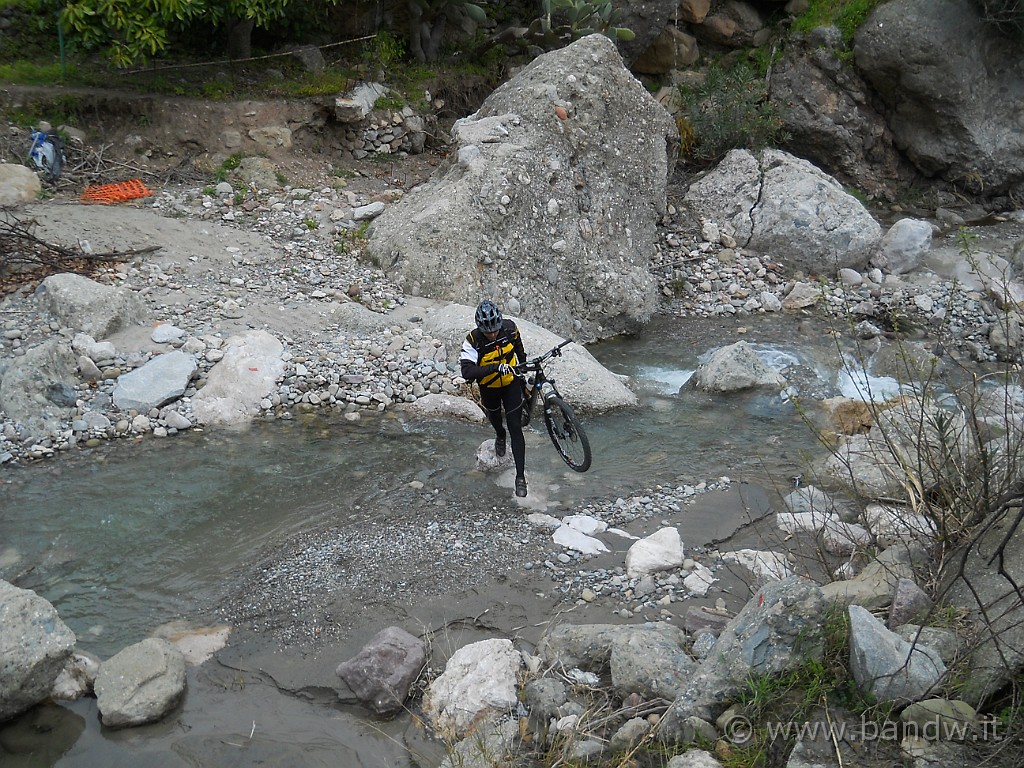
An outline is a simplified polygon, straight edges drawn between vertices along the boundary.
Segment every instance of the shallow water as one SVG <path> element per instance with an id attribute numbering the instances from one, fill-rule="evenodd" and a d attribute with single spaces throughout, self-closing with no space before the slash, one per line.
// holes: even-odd
<path id="1" fill-rule="evenodd" d="M 242 432 L 194 433 L 132 445 L 113 444 L 32 467 L 0 469 L 0 575 L 47 598 L 78 637 L 80 648 L 105 658 L 172 621 L 212 622 L 225 582 L 267 548 L 308 527 L 340 522 L 346 525 L 380 525 L 374 511 L 404 497 L 399 493 L 415 480 L 459 495 L 504 498 L 510 493 L 473 468 L 475 449 L 490 433 L 483 425 L 417 420 L 401 414 L 371 415 L 358 422 L 317 418 L 261 424 Z M 556 515 L 590 498 L 616 496 L 664 483 L 697 482 L 722 475 L 768 487 L 799 472 L 801 452 L 814 446 L 812 436 L 779 392 L 723 399 L 679 388 L 697 364 L 697 344 L 677 344 L 675 326 L 663 323 L 638 338 L 607 342 L 590 349 L 611 370 L 630 377 L 642 400 L 638 408 L 583 419 L 595 456 L 588 473 L 576 474 L 561 464 L 543 432 L 527 433 L 531 501 Z M 283 696 L 274 687 L 239 699 L 227 695 L 231 686 L 203 667 L 190 671 L 188 699 L 180 716 L 162 724 L 116 733 L 98 727 L 94 700 L 41 711 L 62 723 L 58 729 L 29 725 L 30 717 L 0 729 L 0 764 L 81 766 L 125 764 L 212 766 L 255 763 L 364 766 L 404 764 L 403 750 L 355 714 Z M 787 346 L 765 346 L 761 353 L 777 361 L 810 359 L 814 353 Z M 43 744 L 27 755 L 14 755 L 11 743 Z M 232 732 L 219 739 L 207 733 L 211 720 Z M 258 747 L 247 737 L 250 721 L 258 724 Z M 58 732 L 67 743 L 57 748 Z M 180 734 L 195 729 L 192 740 Z"/>

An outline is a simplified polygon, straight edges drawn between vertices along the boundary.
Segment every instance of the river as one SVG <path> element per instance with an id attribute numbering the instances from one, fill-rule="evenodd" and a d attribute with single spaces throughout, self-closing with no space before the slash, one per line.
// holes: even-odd
<path id="1" fill-rule="evenodd" d="M 122 441 L 27 467 L 4 468 L 0 488 L 0 576 L 49 600 L 78 637 L 78 647 L 103 659 L 157 631 L 180 625 L 217 627 L 224 617 L 224 607 L 253 576 L 253 563 L 311 529 L 340 525 L 354 532 L 383 529 L 433 508 L 467 528 L 483 493 L 495 518 L 537 510 L 564 515 L 591 498 L 611 498 L 656 485 L 697 482 L 722 475 L 772 491 L 798 472 L 815 439 L 789 400 L 776 392 L 725 398 L 679 389 L 698 363 L 698 354 L 737 338 L 747 338 L 776 366 L 795 364 L 828 377 L 824 336 L 784 333 L 748 319 L 749 332 L 736 320 L 694 322 L 675 319 L 658 321 L 640 337 L 596 344 L 590 351 L 611 370 L 630 377 L 640 397 L 639 408 L 583 419 L 595 454 L 592 469 L 581 475 L 562 466 L 542 431 L 528 433 L 531 495 L 525 508 L 474 468 L 474 448 L 489 435 L 482 425 L 417 420 L 399 413 L 367 416 L 358 422 L 316 417 L 262 424 L 240 432 L 193 432 L 162 440 Z M 267 764 L 373 766 L 411 766 L 410 718 L 382 723 L 332 699 L 333 666 L 356 651 L 373 625 L 434 620 L 446 611 L 444 580 L 438 578 L 403 602 L 402 592 L 373 606 L 357 594 L 334 601 L 349 621 L 330 647 L 295 644 L 284 650 L 271 637 L 241 626 L 215 660 L 189 670 L 188 694 L 179 712 L 157 724 L 118 732 L 100 727 L 94 699 L 40 707 L 0 728 L 0 766 L 211 766 Z M 509 630 L 501 623 L 542 619 L 552 604 L 530 573 L 473 584 L 459 577 L 458 589 L 472 591 L 480 605 L 494 606 L 492 629 Z M 481 624 L 452 629 L 452 645 L 477 636 Z M 524 533 L 522 560 L 532 558 Z"/>

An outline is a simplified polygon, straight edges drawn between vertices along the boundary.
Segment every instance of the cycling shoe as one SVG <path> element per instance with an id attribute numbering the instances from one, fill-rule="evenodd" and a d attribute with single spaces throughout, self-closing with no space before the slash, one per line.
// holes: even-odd
<path id="1" fill-rule="evenodd" d="M 528 492 L 527 489 L 527 484 L 524 476 L 517 476 L 515 480 L 515 493 L 517 497 L 526 497 Z"/>

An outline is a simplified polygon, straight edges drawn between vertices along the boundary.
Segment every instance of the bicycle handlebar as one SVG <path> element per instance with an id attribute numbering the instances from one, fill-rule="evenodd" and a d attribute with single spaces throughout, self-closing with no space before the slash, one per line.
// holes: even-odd
<path id="1" fill-rule="evenodd" d="M 519 365 L 515 366 L 515 370 L 518 376 L 527 371 L 536 371 L 542 362 L 552 357 L 560 356 L 562 347 L 572 343 L 573 339 L 567 339 L 556 346 L 539 356 L 529 360 Z"/>

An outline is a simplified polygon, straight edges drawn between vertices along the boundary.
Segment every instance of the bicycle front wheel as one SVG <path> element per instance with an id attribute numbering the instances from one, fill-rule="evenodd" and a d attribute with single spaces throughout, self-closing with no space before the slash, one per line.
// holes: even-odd
<path id="1" fill-rule="evenodd" d="M 586 472 L 591 465 L 592 456 L 588 439 L 572 408 L 559 397 L 552 395 L 545 403 L 544 416 L 548 433 L 558 453 L 568 466 L 578 472 Z"/>

